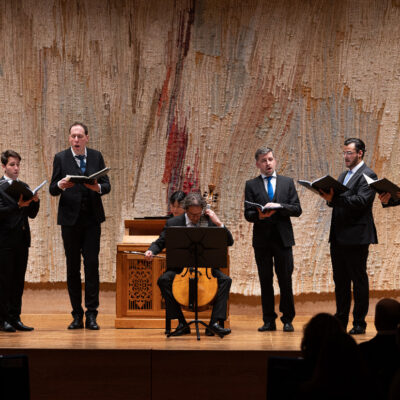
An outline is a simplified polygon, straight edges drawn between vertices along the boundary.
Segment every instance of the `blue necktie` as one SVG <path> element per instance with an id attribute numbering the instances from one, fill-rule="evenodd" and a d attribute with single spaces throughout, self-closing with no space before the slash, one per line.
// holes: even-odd
<path id="1" fill-rule="evenodd" d="M 83 155 L 76 155 L 75 157 L 80 160 L 80 168 L 83 174 L 85 173 L 86 169 L 86 165 L 85 156 Z"/>
<path id="2" fill-rule="evenodd" d="M 343 183 L 345 185 L 346 185 L 350 178 L 352 174 L 352 172 L 350 169 L 347 174 Z"/>
<path id="3" fill-rule="evenodd" d="M 271 182 L 272 178 L 272 176 L 269 176 L 264 178 L 268 180 L 267 188 L 268 194 L 270 201 L 272 201 L 274 194 L 274 192 L 273 187 Z"/>

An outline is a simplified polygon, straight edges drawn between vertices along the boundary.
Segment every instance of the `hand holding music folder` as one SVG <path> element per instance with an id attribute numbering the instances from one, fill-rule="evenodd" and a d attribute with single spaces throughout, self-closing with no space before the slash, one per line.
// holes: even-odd
<path id="1" fill-rule="evenodd" d="M 101 177 L 107 174 L 107 173 L 111 168 L 107 167 L 89 176 L 79 175 L 66 175 L 66 180 L 72 182 L 72 183 L 89 184 L 93 185 L 96 180 Z"/>
<path id="2" fill-rule="evenodd" d="M 329 175 L 326 175 L 322 177 L 315 180 L 311 182 L 304 180 L 298 180 L 297 182 L 308 189 L 317 194 L 320 195 L 320 190 L 326 193 L 329 193 L 331 188 L 333 189 L 335 194 L 341 194 L 347 191 L 348 189 L 347 187 Z"/>
<path id="3" fill-rule="evenodd" d="M 12 184 L 7 188 L 5 190 L 6 193 L 12 197 L 19 200 L 21 193 L 24 201 L 29 200 L 35 195 L 36 195 L 41 188 L 47 183 L 47 180 L 45 180 L 38 186 L 34 189 L 32 190 L 24 184 L 19 181 L 15 180 L 13 180 Z"/>
<path id="4" fill-rule="evenodd" d="M 272 210 L 278 210 L 283 208 L 281 205 L 277 206 L 276 205 L 272 206 L 268 206 L 268 203 L 264 206 L 258 203 L 255 203 L 245 200 L 245 203 L 258 209 L 263 213 L 265 213 Z"/>
<path id="5" fill-rule="evenodd" d="M 394 201 L 398 200 L 399 198 L 397 195 L 398 192 L 400 192 L 400 187 L 395 184 L 386 178 L 375 180 L 365 174 L 363 174 L 363 175 L 367 182 L 369 186 L 379 194 L 384 193 L 390 193 L 391 196 Z"/>

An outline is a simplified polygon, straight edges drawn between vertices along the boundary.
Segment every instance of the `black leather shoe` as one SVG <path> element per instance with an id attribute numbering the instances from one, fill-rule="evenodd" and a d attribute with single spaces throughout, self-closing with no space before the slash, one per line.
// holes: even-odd
<path id="1" fill-rule="evenodd" d="M 99 330 L 100 328 L 96 321 L 96 316 L 92 315 L 88 315 L 87 317 L 86 315 L 86 320 L 85 325 L 86 329 L 93 330 Z"/>
<path id="2" fill-rule="evenodd" d="M 16 329 L 6 321 L 1 321 L 0 324 L 0 331 L 9 332 L 16 332 Z"/>
<path id="3" fill-rule="evenodd" d="M 218 334 L 223 335 L 227 335 L 231 333 L 231 329 L 221 327 L 218 322 L 214 322 L 216 323 L 210 323 L 210 327 Z M 205 332 L 206 335 L 209 336 L 214 336 L 214 332 L 207 328 Z"/>
<path id="4" fill-rule="evenodd" d="M 286 332 L 294 332 L 294 328 L 292 324 L 289 322 L 285 322 L 287 323 L 284 323 L 283 327 L 283 331 Z"/>
<path id="5" fill-rule="evenodd" d="M 264 325 L 259 328 L 258 329 L 259 332 L 272 331 L 276 331 L 276 326 L 275 322 L 265 322 Z"/>
<path id="6" fill-rule="evenodd" d="M 82 317 L 74 317 L 74 319 L 68 327 L 68 329 L 83 329 L 83 321 Z"/>
<path id="7" fill-rule="evenodd" d="M 359 326 L 360 325 L 355 325 L 349 332 L 349 334 L 354 335 L 361 334 L 365 334 L 366 330 L 365 327 Z"/>
<path id="8" fill-rule="evenodd" d="M 19 331 L 33 331 L 34 329 L 35 328 L 24 325 L 19 319 L 18 321 L 14 321 L 10 322 L 10 325 L 15 329 Z"/>
<path id="9" fill-rule="evenodd" d="M 170 335 L 171 336 L 180 336 L 184 335 L 189 334 L 191 333 L 190 328 L 188 324 L 180 323 L 179 323 L 177 327 Z"/>

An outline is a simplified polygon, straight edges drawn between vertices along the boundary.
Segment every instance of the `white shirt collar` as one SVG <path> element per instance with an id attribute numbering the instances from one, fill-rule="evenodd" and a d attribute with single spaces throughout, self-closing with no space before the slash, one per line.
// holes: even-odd
<path id="1" fill-rule="evenodd" d="M 361 167 L 363 164 L 364 166 L 364 161 L 361 161 L 360 163 L 356 165 L 353 169 L 352 169 L 347 172 L 351 171 L 352 173 L 353 174 L 357 172 Z"/>
<path id="2" fill-rule="evenodd" d="M 189 218 L 186 212 L 185 213 L 185 225 L 188 226 L 192 226 L 193 224 Z"/>
<path id="3" fill-rule="evenodd" d="M 276 178 L 277 176 L 276 171 L 274 171 L 272 175 L 273 178 Z M 267 176 L 261 173 L 261 177 L 264 179 L 268 177 Z"/>
<path id="4" fill-rule="evenodd" d="M 14 180 L 5 175 L 3 175 L 4 180 L 5 180 L 11 185 L 13 181 Z M 18 177 L 16 180 L 18 181 Z"/>
<path id="5" fill-rule="evenodd" d="M 71 152 L 72 150 L 73 157 L 77 156 L 77 155 L 74 151 L 72 147 L 71 148 Z M 87 156 L 87 149 L 85 146 L 85 152 L 84 155 L 86 159 Z"/>

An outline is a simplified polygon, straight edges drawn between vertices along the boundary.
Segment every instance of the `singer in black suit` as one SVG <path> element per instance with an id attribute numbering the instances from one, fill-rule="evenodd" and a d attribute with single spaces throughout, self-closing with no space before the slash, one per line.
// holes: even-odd
<path id="1" fill-rule="evenodd" d="M 353 316 L 353 326 L 349 334 L 365 334 L 366 325 L 365 318 L 368 312 L 369 302 L 369 287 L 367 271 L 367 261 L 369 250 L 369 245 L 378 243 L 377 234 L 372 213 L 372 209 L 375 193 L 369 186 L 363 174 L 377 180 L 376 174 L 364 164 L 365 145 L 363 141 L 357 138 L 349 138 L 344 141 L 343 153 L 345 164 L 348 169 L 340 174 L 338 181 L 347 186 L 349 190 L 339 195 L 334 193 L 332 188 L 329 193 L 320 193 L 327 202 L 328 206 L 333 207 L 329 240 L 330 244 L 332 266 L 335 285 L 336 309 L 336 316 L 342 323 L 345 329 L 347 327 L 351 303 L 351 284 L 353 284 L 354 303 Z"/>
<path id="2" fill-rule="evenodd" d="M 222 223 L 214 212 L 209 209 L 205 209 L 206 205 L 205 201 L 199 193 L 189 193 L 183 201 L 184 214 L 168 219 L 166 224 L 158 239 L 151 244 L 145 255 L 147 260 L 152 260 L 153 256 L 159 253 L 165 248 L 166 242 L 166 228 L 174 226 L 201 226 L 203 221 L 200 221 L 204 213 L 207 219 L 207 226 L 215 226 L 224 227 L 227 234 L 227 245 L 232 246 L 234 241 L 231 233 Z M 158 280 L 158 284 L 165 300 L 167 312 L 167 317 L 171 319 L 179 319 L 177 330 L 171 334 L 174 336 L 190 333 L 190 328 L 187 323 L 179 305 L 175 299 L 172 292 L 172 285 L 176 274 L 182 272 L 177 269 L 173 270 L 167 270 Z M 212 270 L 213 276 L 217 278 L 218 282 L 218 290 L 214 301 L 211 319 L 209 325 L 218 333 L 225 335 L 229 334 L 232 330 L 222 327 L 218 322 L 226 320 L 226 315 L 227 303 L 229 296 L 229 291 L 232 279 L 216 268 Z M 214 335 L 211 331 L 207 330 L 206 335 Z"/>
<path id="3" fill-rule="evenodd" d="M 29 249 L 31 242 L 30 228 L 28 218 L 35 218 L 39 210 L 39 199 L 37 193 L 32 199 L 24 201 L 21 194 L 19 198 L 14 198 L 7 194 L 6 190 L 13 180 L 17 180 L 19 175 L 21 158 L 19 154 L 11 150 L 7 150 L 1 154 L 1 161 L 4 174 L 0 180 L 0 331 L 13 332 L 17 330 L 22 331 L 30 331 L 34 329 L 23 324 L 20 318 L 25 277 L 27 265 Z"/>
<path id="4" fill-rule="evenodd" d="M 89 137 L 87 127 L 81 123 L 75 123 L 70 127 L 69 140 L 71 147 L 55 155 L 53 165 L 53 172 L 50 187 L 50 194 L 54 196 L 60 196 L 58 211 L 58 223 L 61 227 L 67 266 L 67 282 L 69 295 L 72 307 L 73 320 L 67 329 L 78 329 L 83 328 L 83 315 L 80 271 L 81 267 L 81 253 L 83 257 L 85 280 L 85 286 L 86 328 L 94 330 L 100 329 L 96 321 L 99 303 L 99 259 L 101 228 L 101 223 L 105 221 L 105 215 L 101 197 L 110 192 L 111 188 L 108 176 L 102 176 L 93 184 L 74 184 L 66 179 L 66 175 L 84 175 L 88 176 L 106 167 L 101 152 L 86 147 Z"/>
<path id="5" fill-rule="evenodd" d="M 259 331 L 271 331 L 276 330 L 275 320 L 277 316 L 274 309 L 273 268 L 274 264 L 280 290 L 280 304 L 279 308 L 282 314 L 281 319 L 285 333 L 294 331 L 292 323 L 295 315 L 295 310 L 292 289 L 293 258 L 292 247 L 295 243 L 290 217 L 300 217 L 302 210 L 293 179 L 276 174 L 276 161 L 272 149 L 263 146 L 255 152 L 256 166 L 260 169 L 261 175 L 246 182 L 245 191 L 245 219 L 253 224 L 253 245 L 260 282 L 263 317 L 264 325 L 260 327 Z M 263 213 L 256 207 L 246 202 L 256 203 L 274 208 L 281 207 L 274 210 L 269 210 Z"/>

